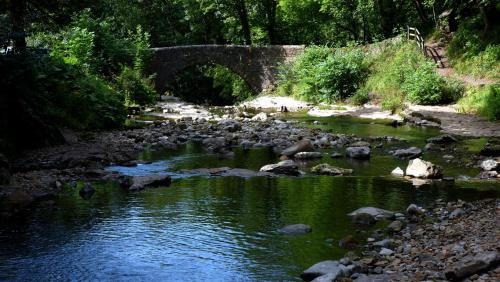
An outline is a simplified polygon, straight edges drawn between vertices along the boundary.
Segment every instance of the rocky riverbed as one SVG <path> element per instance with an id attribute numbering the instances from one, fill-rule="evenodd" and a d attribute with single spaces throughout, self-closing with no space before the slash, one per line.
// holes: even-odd
<path id="1" fill-rule="evenodd" d="M 369 237 L 363 247 L 362 255 L 357 255 L 351 252 L 338 261 L 327 261 L 321 262 L 304 271 L 301 277 L 307 281 L 495 281 L 500 281 L 500 231 L 498 227 L 500 223 L 500 202 L 497 198 L 468 203 L 460 200 L 456 202 L 445 202 L 439 199 L 425 209 L 411 204 L 407 210 L 400 213 L 385 211 L 380 211 L 375 208 L 355 211 L 351 216 L 369 218 L 390 219 L 394 220 L 384 229 L 378 229 Z M 359 223 L 373 223 L 364 221 Z"/>
<path id="2" fill-rule="evenodd" d="M 337 176 L 350 175 L 354 170 L 322 163 L 309 168 L 306 164 L 310 161 L 323 158 L 326 150 L 331 158 L 345 158 L 366 163 L 375 154 L 385 154 L 405 161 L 408 165 L 392 172 L 398 177 L 405 177 L 418 186 L 434 181 L 455 181 L 442 178 L 442 168 L 419 158 L 425 152 L 443 156 L 447 163 L 465 167 L 477 167 L 482 171 L 476 178 L 498 181 L 500 143 L 493 138 L 477 153 L 463 152 L 458 145 L 462 140 L 460 136 L 442 135 L 428 139 L 423 147 L 410 147 L 402 138 L 387 136 L 362 137 L 305 126 L 302 122 L 288 118 L 280 113 L 260 113 L 239 108 L 230 108 L 216 119 L 209 111 L 189 106 L 189 116 L 177 111 L 175 118 L 151 121 L 145 127 L 120 131 L 71 133 L 67 137 L 67 144 L 32 151 L 10 161 L 0 156 L 0 198 L 3 204 L 0 209 L 1 218 L 8 218 L 23 211 L 35 202 L 48 203 L 66 186 L 77 188 L 77 183 L 87 183 L 80 190 L 80 194 L 84 199 L 93 195 L 92 181 L 118 181 L 128 192 L 137 192 L 145 188 L 170 185 L 170 178 L 165 176 L 129 177 L 107 170 L 106 166 L 117 165 L 133 167 L 143 163 L 137 158 L 142 151 L 173 150 L 190 142 L 200 142 L 207 153 L 216 154 L 221 160 L 234 157 L 233 147 L 250 148 L 270 147 L 282 157 L 256 171 L 236 167 L 206 168 L 182 171 L 187 174 L 205 174 L 218 177 L 233 176 L 246 178 L 258 176 L 273 177 L 278 175 L 299 176 L 306 174 Z M 328 272 L 316 279 L 316 274 L 303 276 L 306 280 L 331 281 L 338 278 L 365 281 L 384 281 L 392 279 L 396 281 L 412 281 L 453 279 L 465 275 L 485 281 L 497 281 L 499 271 L 490 269 L 498 260 L 498 243 L 498 203 L 494 200 L 471 203 L 446 203 L 439 201 L 425 211 L 417 207 L 401 213 L 391 213 L 390 219 L 396 219 L 388 226 L 391 236 L 385 239 L 383 230 L 372 235 L 362 256 L 350 255 L 342 260 L 326 263 L 326 267 L 342 268 L 337 277 Z M 459 269 L 466 260 L 487 260 L 487 267 L 470 273 Z M 380 219 L 361 217 L 360 223 L 371 223 Z M 482 254 L 486 254 L 485 258 L 475 258 Z M 484 262 L 470 264 L 484 266 Z M 395 143 L 398 150 L 391 150 Z M 399 121 L 391 126 L 400 126 Z M 347 239 L 345 245 L 352 244 Z"/>

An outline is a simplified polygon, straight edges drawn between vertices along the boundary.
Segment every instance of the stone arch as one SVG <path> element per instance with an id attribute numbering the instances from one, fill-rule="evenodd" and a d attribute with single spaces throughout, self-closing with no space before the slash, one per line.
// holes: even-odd
<path id="1" fill-rule="evenodd" d="M 174 78 L 178 73 L 188 67 L 196 65 L 212 64 L 224 66 L 238 75 L 256 92 L 261 92 L 269 88 L 276 82 L 277 76 L 277 68 L 279 64 L 291 61 L 297 56 L 303 52 L 304 46 L 287 45 L 283 46 L 263 46 L 257 47 L 251 46 L 229 45 L 191 45 L 187 46 L 181 46 L 158 48 L 153 49 L 154 54 L 149 71 L 156 74 L 155 86 L 158 92 L 163 94 L 166 84 Z"/>

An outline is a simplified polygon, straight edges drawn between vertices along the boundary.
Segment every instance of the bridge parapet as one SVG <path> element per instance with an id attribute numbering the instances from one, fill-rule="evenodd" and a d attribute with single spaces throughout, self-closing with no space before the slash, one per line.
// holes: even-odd
<path id="1" fill-rule="evenodd" d="M 299 55 L 303 53 L 305 46 L 301 45 L 283 45 L 261 46 L 229 45 L 188 45 L 184 46 L 179 46 L 156 48 L 152 49 L 154 54 L 150 68 L 151 72 L 156 73 L 156 87 L 158 92 L 163 93 L 168 82 L 173 80 L 179 72 L 188 67 L 196 65 L 217 64 L 228 68 L 240 76 L 256 92 L 261 92 L 269 88 L 276 83 L 279 65 L 293 61 Z"/>

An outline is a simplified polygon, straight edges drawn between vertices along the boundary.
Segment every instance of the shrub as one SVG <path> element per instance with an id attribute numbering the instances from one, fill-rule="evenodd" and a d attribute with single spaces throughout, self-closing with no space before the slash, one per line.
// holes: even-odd
<path id="1" fill-rule="evenodd" d="M 482 23 L 479 18 L 471 18 L 462 22 L 449 45 L 447 50 L 447 54 L 450 58 L 453 66 L 456 71 L 461 74 L 471 75 L 479 77 L 487 77 L 495 79 L 500 78 L 500 44 L 499 40 L 500 36 L 500 29 L 497 27 L 492 29 L 489 34 L 482 35 Z"/>
<path id="2" fill-rule="evenodd" d="M 473 87 L 469 88 L 464 96 L 458 103 L 459 109 L 462 112 L 471 113 L 477 113 L 486 117 L 491 120 L 500 120 L 500 84 L 493 84 L 493 85 L 478 87 Z"/>
<path id="3" fill-rule="evenodd" d="M 405 99 L 403 94 L 397 90 L 388 90 L 385 94 L 382 99 L 381 104 L 382 109 L 391 111 L 392 114 L 396 113 L 404 109 L 405 105 L 404 104 Z"/>
<path id="4" fill-rule="evenodd" d="M 445 103 L 456 101 L 461 95 L 463 91 L 463 86 L 459 83 L 455 81 L 450 81 L 439 76 L 435 71 L 435 64 L 426 58 L 413 42 L 399 43 L 388 45 L 379 53 L 368 56 L 368 60 L 371 72 L 366 83 L 359 91 L 377 94 L 379 100 L 385 101 L 386 104 L 398 104 L 397 101 L 401 99 L 406 99 L 411 102 L 421 104 L 432 104 Z M 386 95 L 391 96 L 386 99 Z"/>
<path id="5" fill-rule="evenodd" d="M 124 67 L 121 73 L 116 77 L 115 81 L 116 89 L 123 94 L 125 101 L 125 106 L 143 105 L 152 104 L 158 96 L 154 88 L 153 81 L 153 76 L 147 77 L 143 77 L 141 73 L 137 70 L 130 67 Z"/>
<path id="6" fill-rule="evenodd" d="M 419 104 L 430 105 L 439 103 L 443 101 L 443 97 L 445 86 L 445 80 L 434 72 L 435 65 L 429 61 L 416 68 L 414 72 L 409 73 L 407 77 L 405 77 L 401 86 L 402 91 L 406 94 L 407 99 L 411 102 Z"/>
<path id="7" fill-rule="evenodd" d="M 365 78 L 366 68 L 364 61 L 364 55 L 361 50 L 351 48 L 331 50 L 330 48 L 313 46 L 306 48 L 305 52 L 297 59 L 281 77 L 280 85 L 281 91 L 286 88 L 295 95 L 306 100 L 317 102 L 326 102 L 331 103 L 345 99 L 353 95 L 357 90 Z"/>
<path id="8" fill-rule="evenodd" d="M 356 105 L 363 105 L 368 102 L 370 101 L 369 93 L 364 87 L 363 89 L 359 89 L 351 98 L 351 102 Z"/>

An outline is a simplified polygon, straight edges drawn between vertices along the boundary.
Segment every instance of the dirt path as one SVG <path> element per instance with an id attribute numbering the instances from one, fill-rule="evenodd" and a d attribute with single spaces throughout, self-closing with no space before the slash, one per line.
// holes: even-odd
<path id="1" fill-rule="evenodd" d="M 494 80 L 486 78 L 480 78 L 469 75 L 462 75 L 457 73 L 452 67 L 448 57 L 446 56 L 446 52 L 447 44 L 444 42 L 431 42 L 426 43 L 427 52 L 427 56 L 432 57 L 436 61 L 437 65 L 436 72 L 441 76 L 448 78 L 459 80 L 463 82 L 467 85 L 474 86 L 487 85 L 499 82 Z"/>
<path id="2" fill-rule="evenodd" d="M 475 115 L 459 113 L 453 106 L 429 106 L 413 105 L 409 107 L 409 112 L 414 112 L 440 120 L 443 132 L 457 135 L 475 137 L 500 137 L 500 122 L 491 122 L 481 117 Z"/>

